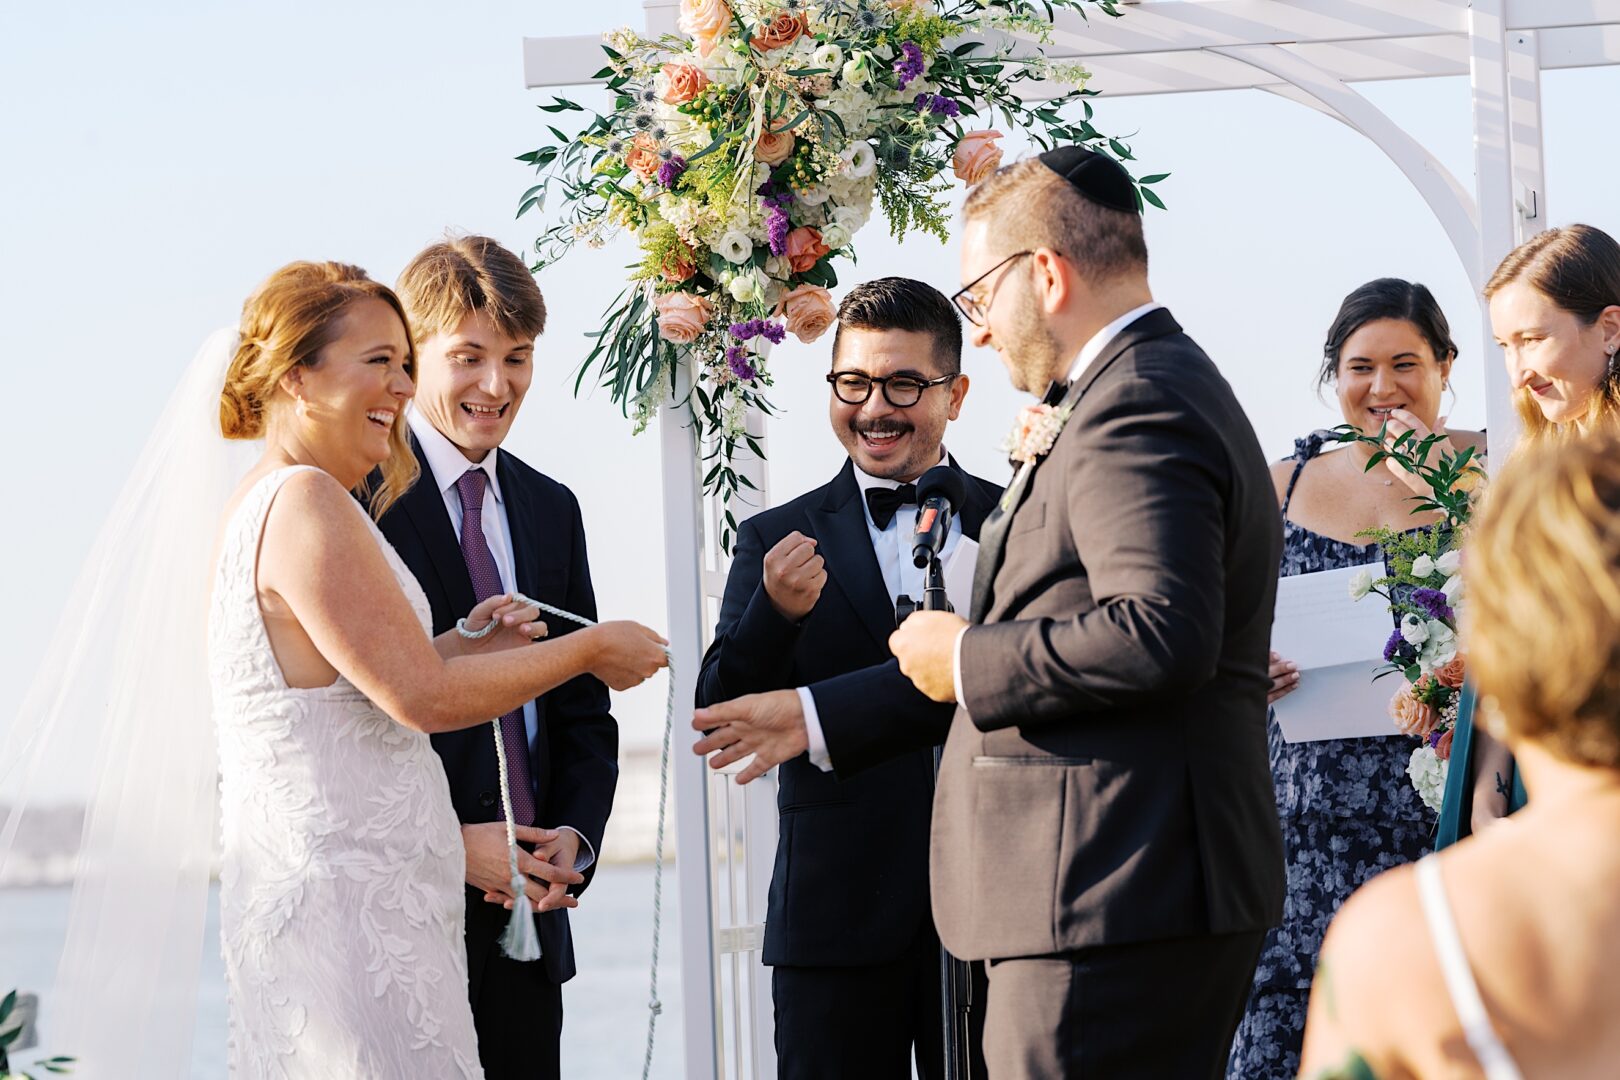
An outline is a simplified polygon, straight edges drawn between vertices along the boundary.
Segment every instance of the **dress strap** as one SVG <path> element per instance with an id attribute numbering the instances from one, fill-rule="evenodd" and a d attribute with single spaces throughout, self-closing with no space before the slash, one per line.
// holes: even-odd
<path id="1" fill-rule="evenodd" d="M 1487 1080 L 1523 1080 L 1523 1076 L 1492 1025 L 1480 996 L 1449 905 L 1437 858 L 1431 855 L 1419 860 L 1415 869 L 1422 907 L 1452 1005 L 1460 1020 L 1465 1037 Z"/>
<path id="2" fill-rule="evenodd" d="M 1280 512 L 1282 516 L 1286 518 L 1293 493 L 1305 465 L 1310 460 L 1319 454 L 1326 432 L 1316 431 L 1305 437 L 1296 439 L 1293 457 L 1295 464 L 1286 489 Z"/>

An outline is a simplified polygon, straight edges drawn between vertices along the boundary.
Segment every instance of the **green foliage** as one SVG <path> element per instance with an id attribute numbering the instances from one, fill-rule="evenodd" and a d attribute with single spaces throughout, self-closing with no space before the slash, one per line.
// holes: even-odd
<path id="1" fill-rule="evenodd" d="M 19 1078 L 23 1080 L 39 1080 L 28 1069 L 14 1070 L 9 1061 L 8 1050 L 21 1036 L 21 1026 L 15 1024 L 12 1019 L 18 1000 L 18 991 L 13 989 L 0 1000 L 0 1080 Z M 77 1060 L 70 1056 L 58 1055 L 48 1058 L 36 1060 L 30 1068 L 37 1068 L 51 1074 L 69 1074 Z"/>

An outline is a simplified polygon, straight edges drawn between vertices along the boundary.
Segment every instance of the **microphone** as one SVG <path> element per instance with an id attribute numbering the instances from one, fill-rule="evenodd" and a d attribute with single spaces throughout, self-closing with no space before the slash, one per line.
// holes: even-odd
<path id="1" fill-rule="evenodd" d="M 966 491 L 960 472 L 948 465 L 942 464 L 928 470 L 917 482 L 918 507 L 913 538 L 913 560 L 916 567 L 925 568 L 931 559 L 937 558 L 945 543 L 956 507 L 962 503 Z"/>

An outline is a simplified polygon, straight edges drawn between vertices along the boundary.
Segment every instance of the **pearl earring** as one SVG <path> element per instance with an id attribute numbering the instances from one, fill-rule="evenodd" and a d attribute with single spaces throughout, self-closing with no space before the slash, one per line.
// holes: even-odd
<path id="1" fill-rule="evenodd" d="M 298 397 L 296 401 L 295 414 L 301 419 L 306 419 L 308 414 L 306 402 L 302 397 Z"/>

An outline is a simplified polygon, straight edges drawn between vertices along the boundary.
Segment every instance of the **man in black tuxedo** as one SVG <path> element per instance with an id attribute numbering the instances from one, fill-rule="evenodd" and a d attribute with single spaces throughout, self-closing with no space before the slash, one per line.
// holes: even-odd
<path id="1" fill-rule="evenodd" d="M 892 644 L 902 670 L 933 700 L 959 703 L 941 766 L 932 830 L 933 909 L 944 942 L 959 955 L 990 961 L 985 1045 L 992 1078 L 1089 1076 L 1176 1080 L 1221 1077 L 1266 929 L 1280 918 L 1284 868 L 1268 763 L 1265 725 L 1270 631 L 1282 532 L 1267 466 L 1244 412 L 1214 365 L 1149 293 L 1145 244 L 1133 184 L 1117 163 L 1083 148 L 1064 147 L 998 171 L 967 200 L 960 305 L 974 324 L 973 340 L 997 349 L 1017 388 L 1047 398 L 1002 507 L 986 524 L 969 623 L 955 615 L 923 612 L 901 625 Z"/>
<path id="2" fill-rule="evenodd" d="M 941 441 L 947 423 L 958 416 L 969 382 L 960 372 L 961 327 L 946 297 L 922 282 L 890 277 L 857 286 L 841 303 L 833 348 L 830 420 L 850 459 L 829 484 L 742 522 L 713 645 L 702 666 L 694 727 L 715 730 L 695 747 L 721 764 L 754 754 L 745 781 L 779 763 L 779 842 L 768 902 L 763 960 L 772 967 L 779 1076 L 786 1078 L 903 1080 L 915 1059 L 922 1078 L 942 1076 L 939 942 L 928 913 L 927 842 L 934 753 L 950 722 L 950 710 L 919 695 L 892 662 L 887 647 L 899 594 L 922 600 L 922 572 L 912 565 L 910 539 L 916 515 L 914 480 L 946 460 Z M 966 556 L 1000 489 L 963 473 L 966 494 L 944 552 L 946 562 Z"/>
<path id="3" fill-rule="evenodd" d="M 479 598 L 474 583 L 499 579 L 499 586 L 594 620 L 596 613 L 579 504 L 570 490 L 499 448 L 516 415 L 532 377 L 534 345 L 546 319 L 542 296 L 523 262 L 490 239 L 473 236 L 438 243 L 420 253 L 402 274 L 397 290 L 409 313 L 417 351 L 417 393 L 408 417 L 423 475 L 378 523 L 430 598 L 435 634 L 451 629 Z M 519 867 L 529 879 L 526 898 L 512 897 L 496 750 L 489 725 L 433 736 L 463 829 L 467 857 L 466 932 L 470 993 L 483 1068 L 490 1080 L 560 1076 L 561 985 L 576 973 L 567 910 L 589 881 L 616 789 L 618 735 L 604 684 L 582 675 L 501 719 L 513 805 L 523 846 Z M 517 962 L 503 955 L 499 941 L 514 902 L 533 906 L 543 956 L 536 962 Z M 576 624 L 551 620 L 549 634 L 568 633 Z"/>

